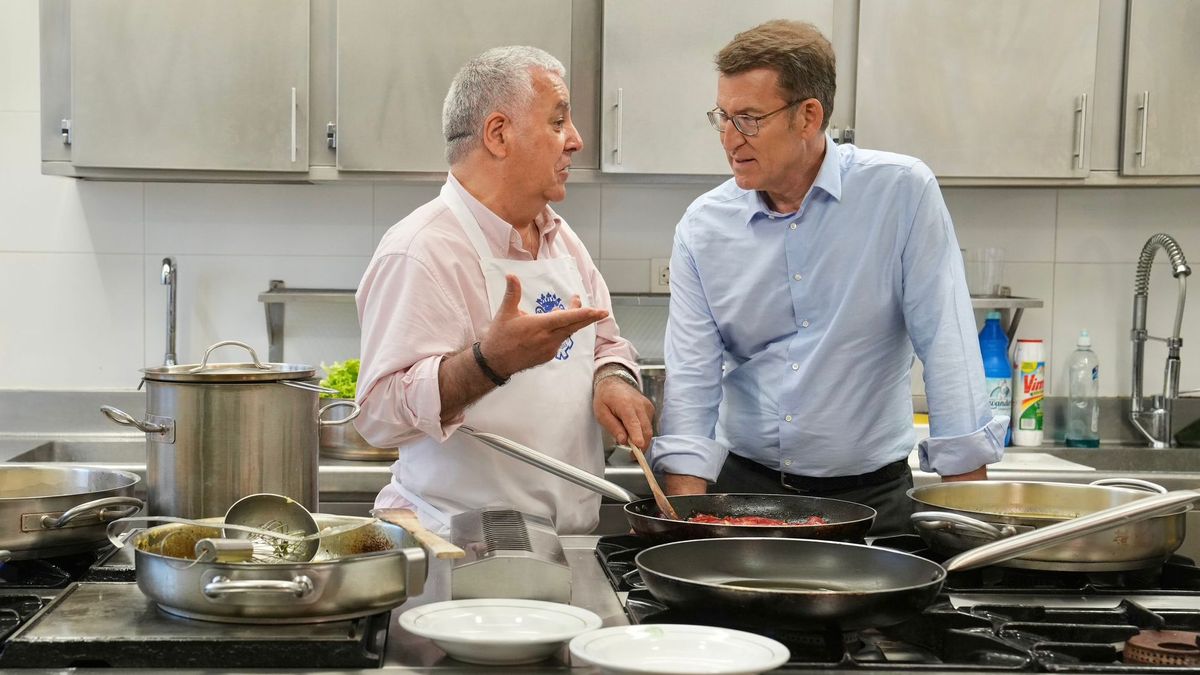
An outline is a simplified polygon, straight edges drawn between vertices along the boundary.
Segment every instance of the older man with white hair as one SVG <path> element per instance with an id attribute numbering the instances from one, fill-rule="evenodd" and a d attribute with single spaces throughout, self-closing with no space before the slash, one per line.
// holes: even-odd
<path id="1" fill-rule="evenodd" d="M 604 470 L 599 422 L 619 441 L 645 447 L 650 440 L 653 405 L 640 393 L 635 351 L 610 316 L 610 293 L 580 239 L 547 203 L 564 199 L 571 158 L 583 145 L 573 124 L 563 65 L 552 56 L 531 46 L 490 49 L 466 64 L 454 78 L 444 103 L 443 122 L 450 172 L 439 196 L 411 213 L 385 233 L 362 279 L 356 298 L 362 327 L 362 365 L 358 388 L 358 431 L 375 446 L 400 448 L 391 482 L 380 492 L 375 505 L 413 507 L 427 527 L 446 532 L 451 515 L 495 504 L 550 518 L 560 533 L 585 533 L 597 525 L 599 496 L 500 453 L 456 429 L 463 424 L 515 440 L 598 475 Z"/>

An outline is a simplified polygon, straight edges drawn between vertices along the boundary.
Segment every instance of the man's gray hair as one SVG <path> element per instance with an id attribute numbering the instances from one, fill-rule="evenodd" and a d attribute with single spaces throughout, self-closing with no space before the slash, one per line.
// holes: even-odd
<path id="1" fill-rule="evenodd" d="M 490 49 L 468 61 L 454 77 L 444 102 L 442 117 L 442 130 L 447 143 L 446 156 L 449 165 L 457 163 L 482 142 L 481 134 L 484 121 L 493 111 L 513 116 L 530 105 L 534 95 L 532 69 L 542 69 L 565 78 L 565 69 L 559 60 L 543 50 L 528 46 L 506 46 Z"/>

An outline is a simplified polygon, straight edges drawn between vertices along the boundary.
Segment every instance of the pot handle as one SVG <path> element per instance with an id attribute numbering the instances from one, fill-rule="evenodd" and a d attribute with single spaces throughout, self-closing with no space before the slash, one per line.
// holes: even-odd
<path id="1" fill-rule="evenodd" d="M 1169 491 L 1161 485 L 1146 480 L 1131 478 L 1110 478 L 1093 481 L 1089 485 L 1095 486 L 1126 487 L 1136 489 L 1140 489 L 1160 494 L 1164 494 Z"/>
<path id="2" fill-rule="evenodd" d="M 320 427 L 342 425 L 352 421 L 359 416 L 361 409 L 359 405 L 353 401 L 336 401 L 320 408 L 318 412 L 318 424 Z M 322 415 L 328 410 L 337 407 L 352 407 L 351 411 L 346 417 L 335 420 L 328 420 L 322 419 Z"/>
<path id="3" fill-rule="evenodd" d="M 964 515 L 950 512 L 925 511 L 913 513 L 909 519 L 915 527 L 928 532 L 941 531 L 947 531 L 956 534 L 968 533 L 994 540 L 999 540 L 1016 535 L 1016 529 L 1009 525 L 998 527 L 990 523 Z"/>
<path id="4" fill-rule="evenodd" d="M 134 515 L 144 507 L 144 502 L 140 499 L 133 497 L 109 497 L 86 502 L 69 509 L 57 517 L 43 516 L 40 522 L 43 529 L 58 529 L 64 527 L 73 521 L 85 516 L 94 516 L 102 523 L 116 520 Z M 109 510 L 117 507 L 115 511 Z"/>
<path id="5" fill-rule="evenodd" d="M 226 340 L 211 345 L 205 352 L 202 360 L 200 364 L 189 369 L 185 372 L 192 373 L 196 373 L 205 370 L 207 366 L 207 361 L 212 351 L 220 347 L 232 345 L 241 347 L 247 350 L 250 354 L 254 367 L 263 370 L 269 370 L 270 366 L 262 363 L 254 349 L 247 344 L 236 340 Z"/>
<path id="6" fill-rule="evenodd" d="M 168 431 L 168 426 L 152 422 L 148 419 L 144 420 L 138 420 L 127 413 L 119 409 L 112 406 L 101 406 L 100 411 L 111 420 L 116 423 L 127 426 L 132 426 L 145 433 L 152 434 L 161 434 Z"/>
<path id="7" fill-rule="evenodd" d="M 216 576 L 203 586 L 203 592 L 206 597 L 215 600 L 226 594 L 247 593 L 274 593 L 289 594 L 301 599 L 311 595 L 315 589 L 314 583 L 308 576 L 298 575 L 290 581 L 280 580 L 232 580 L 224 576 Z"/>
<path id="8" fill-rule="evenodd" d="M 1006 561 L 1024 554 L 1068 541 L 1097 532 L 1135 523 L 1154 517 L 1176 513 L 1200 499 L 1200 490 L 1178 490 L 1164 494 L 1150 496 L 998 541 L 989 543 L 957 555 L 942 564 L 950 572 L 966 570 Z"/>

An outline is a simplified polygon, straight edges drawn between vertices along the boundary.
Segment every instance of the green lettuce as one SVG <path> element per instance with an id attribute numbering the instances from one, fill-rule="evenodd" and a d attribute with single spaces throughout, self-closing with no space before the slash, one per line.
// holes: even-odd
<path id="1" fill-rule="evenodd" d="M 327 376 L 319 382 L 320 386 L 337 390 L 336 394 L 321 393 L 321 398 L 336 398 L 355 399 L 356 387 L 360 366 L 360 359 L 348 359 L 341 362 L 336 362 L 329 366 L 321 365 Z"/>

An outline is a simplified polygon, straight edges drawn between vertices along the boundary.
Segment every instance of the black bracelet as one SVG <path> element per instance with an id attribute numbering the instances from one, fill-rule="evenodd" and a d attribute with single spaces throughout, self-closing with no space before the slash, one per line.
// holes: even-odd
<path id="1" fill-rule="evenodd" d="M 478 341 L 472 345 L 472 351 L 476 362 L 482 372 L 498 387 L 506 384 L 509 380 L 509 378 L 500 377 L 488 364 L 481 351 L 481 343 Z"/>

